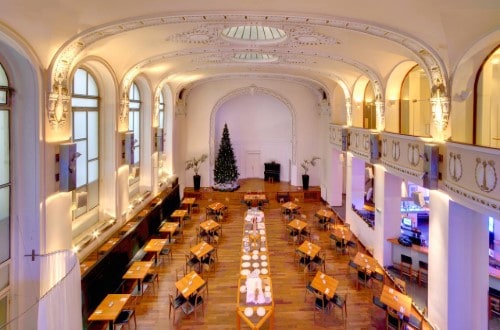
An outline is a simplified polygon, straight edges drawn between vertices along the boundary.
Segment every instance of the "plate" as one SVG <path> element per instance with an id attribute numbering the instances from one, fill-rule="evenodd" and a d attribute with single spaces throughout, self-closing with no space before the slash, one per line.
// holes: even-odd
<path id="1" fill-rule="evenodd" d="M 241 270 L 240 274 L 244 276 L 246 276 L 250 274 L 250 270 L 248 269 L 245 269 Z"/>
<path id="2" fill-rule="evenodd" d="M 270 292 L 271 288 L 270 286 L 265 286 L 265 290 L 264 288 L 265 292 Z"/>
<path id="3" fill-rule="evenodd" d="M 260 270 L 261 274 L 265 274 L 264 275 L 268 274 L 268 270 L 265 268 L 264 268 Z"/>
<path id="4" fill-rule="evenodd" d="M 267 260 L 267 255 L 261 255 L 260 258 L 262 260 Z"/>
<path id="5" fill-rule="evenodd" d="M 261 235 L 265 235 L 266 234 L 265 230 L 260 230 L 259 232 Z"/>
<path id="6" fill-rule="evenodd" d="M 262 317 L 263 316 L 266 314 L 266 311 L 264 307 L 258 307 L 256 312 L 258 316 Z"/>
<path id="7" fill-rule="evenodd" d="M 259 253 L 259 251 L 257 250 L 253 250 L 252 254 L 253 253 L 255 255 Z"/>
<path id="8" fill-rule="evenodd" d="M 260 274 L 260 269 L 254 269 L 252 273 L 258 275 Z"/>
<path id="9" fill-rule="evenodd" d="M 243 255 L 242 258 L 242 260 L 250 260 L 251 258 L 251 256 L 249 255 Z"/>
<path id="10" fill-rule="evenodd" d="M 256 262 L 252 264 L 252 267 L 255 268 L 259 268 L 260 266 L 261 265 L 257 262 Z"/>
<path id="11" fill-rule="evenodd" d="M 245 316 L 250 317 L 253 315 L 253 308 L 251 307 L 246 307 L 244 311 Z"/>
<path id="12" fill-rule="evenodd" d="M 260 257 L 256 254 L 252 255 L 251 259 L 252 257 L 252 260 L 258 260 L 259 258 Z"/>
<path id="13" fill-rule="evenodd" d="M 263 252 L 266 252 L 268 250 L 264 247 L 263 247 L 259 249 Z"/>
<path id="14" fill-rule="evenodd" d="M 241 293 L 245 293 L 246 291 L 247 290 L 245 285 L 241 285 L 240 287 L 240 291 Z"/>
<path id="15" fill-rule="evenodd" d="M 267 267 L 268 265 L 269 264 L 265 261 L 261 262 L 261 264 L 262 267 Z"/>
<path id="16" fill-rule="evenodd" d="M 243 262 L 242 265 L 243 268 L 247 268 L 250 267 L 250 262 Z"/>

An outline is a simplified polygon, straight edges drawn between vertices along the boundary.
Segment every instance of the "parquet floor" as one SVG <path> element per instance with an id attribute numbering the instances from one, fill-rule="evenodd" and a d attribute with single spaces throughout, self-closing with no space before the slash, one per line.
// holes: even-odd
<path id="1" fill-rule="evenodd" d="M 285 227 L 280 214 L 280 205 L 272 199 L 268 208 L 264 208 L 275 303 L 274 325 L 276 329 L 385 329 L 385 312 L 372 304 L 372 289 L 362 287 L 356 291 L 355 282 L 355 273 L 348 274 L 348 256 L 339 254 L 331 248 L 327 232 L 315 226 L 313 214 L 323 206 L 321 202 L 298 202 L 310 222 L 314 234 L 319 236 L 321 247 L 327 251 L 327 273 L 340 281 L 338 292 L 347 292 L 347 317 L 344 323 L 340 309 L 334 309 L 331 314 L 322 315 L 313 320 L 313 299 L 311 295 L 304 302 L 305 284 L 304 276 L 293 262 L 294 246 L 288 243 L 284 235 Z M 168 293 L 175 294 L 176 269 L 183 268 L 185 263 L 184 253 L 189 251 L 189 242 L 195 235 L 196 224 L 205 217 L 205 207 L 210 201 L 200 199 L 200 212 L 193 214 L 191 219 L 186 222 L 183 242 L 177 241 L 173 243 L 173 261 L 161 264 L 158 268 L 160 281 L 156 296 L 149 291 L 136 305 L 137 329 L 236 329 L 236 315 L 235 311 L 243 221 L 243 216 L 246 209 L 237 198 L 229 198 L 229 203 L 224 199 L 219 201 L 228 204 L 229 212 L 223 223 L 223 232 L 218 248 L 219 260 L 214 271 L 205 274 L 209 284 L 209 297 L 204 309 L 204 313 L 199 312 L 196 320 L 194 314 L 185 315 L 181 310 L 177 310 L 175 324 L 169 317 L 169 302 Z M 262 180 L 250 181 L 239 190 L 266 190 Z M 274 184 L 278 190 L 280 184 Z"/>

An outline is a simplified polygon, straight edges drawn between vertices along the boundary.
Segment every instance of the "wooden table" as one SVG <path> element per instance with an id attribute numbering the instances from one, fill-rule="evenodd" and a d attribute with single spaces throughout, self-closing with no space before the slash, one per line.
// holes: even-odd
<path id="1" fill-rule="evenodd" d="M 320 209 L 322 210 L 317 211 L 315 215 L 317 216 L 319 220 L 318 220 L 320 224 L 326 227 L 326 224 L 330 222 L 333 218 L 334 217 L 334 213 L 332 211 L 324 209 Z"/>
<path id="2" fill-rule="evenodd" d="M 80 263 L 80 270 L 81 274 L 84 274 L 90 267 L 96 263 L 96 260 L 87 260 Z"/>
<path id="3" fill-rule="evenodd" d="M 159 232 L 163 233 L 167 233 L 169 240 L 170 244 L 172 240 L 171 239 L 173 235 L 179 226 L 179 223 L 175 222 L 166 222 L 160 227 Z"/>
<path id="4" fill-rule="evenodd" d="M 412 310 L 411 297 L 408 296 L 388 286 L 384 285 L 380 299 L 383 303 L 397 312 L 402 314 L 406 317 L 409 317 Z"/>
<path id="5" fill-rule="evenodd" d="M 294 219 L 287 224 L 287 226 L 298 232 L 299 236 L 300 236 L 302 232 L 307 226 L 308 225 L 307 222 L 302 221 L 297 219 Z"/>
<path id="6" fill-rule="evenodd" d="M 339 282 L 338 280 L 321 272 L 322 271 L 318 271 L 313 279 L 311 283 L 311 285 L 313 288 L 327 296 L 330 299 L 332 299 L 335 293 L 338 286 Z"/>
<path id="7" fill-rule="evenodd" d="M 311 259 L 312 259 L 318 254 L 321 249 L 321 247 L 306 240 L 296 249 L 298 250 L 306 255 Z"/>
<path id="8" fill-rule="evenodd" d="M 246 301 L 246 294 L 239 291 L 241 285 L 245 284 L 246 278 L 240 277 L 237 288 L 238 292 L 237 297 L 237 306 L 236 310 L 237 316 L 237 329 L 241 329 L 241 319 L 253 330 L 260 329 L 264 324 L 268 320 L 270 320 L 269 329 L 274 329 L 274 296 L 272 286 L 272 282 L 270 277 L 260 276 L 265 283 L 263 283 L 263 289 L 266 284 L 270 286 L 271 300 L 272 301 L 257 305 L 253 303 L 247 304 Z M 259 307 L 263 308 L 266 313 L 262 316 L 258 316 L 256 312 Z M 249 316 L 245 315 L 245 309 L 250 307 L 253 311 L 253 315 Z"/>
<path id="9" fill-rule="evenodd" d="M 283 209 L 291 213 L 295 212 L 296 210 L 300 208 L 298 205 L 291 202 L 287 202 L 281 205 L 282 211 Z"/>
<path id="10" fill-rule="evenodd" d="M 109 251 L 120 239 L 121 238 L 116 237 L 112 237 L 101 246 L 98 251 L 98 254 L 103 254 Z"/>
<path id="11" fill-rule="evenodd" d="M 142 281 L 147 274 L 153 264 L 153 262 L 149 261 L 135 261 L 123 276 L 122 279 L 137 280 L 138 282 L 138 294 L 142 294 Z"/>
<path id="12" fill-rule="evenodd" d="M 384 270 L 380 268 L 377 261 L 373 258 L 367 255 L 360 252 L 358 252 L 355 257 L 354 256 L 353 262 L 360 267 L 370 272 L 375 271 L 379 273 L 384 274 Z"/>
<path id="13" fill-rule="evenodd" d="M 89 316 L 88 321 L 102 321 L 109 322 L 110 325 L 110 329 L 113 329 L 113 324 L 130 297 L 130 294 L 108 294 L 104 299 L 98 306 L 94 312 Z"/>
<path id="14" fill-rule="evenodd" d="M 225 209 L 226 206 L 218 201 L 207 206 L 206 211 L 206 213 L 207 219 L 211 210 L 215 215 L 220 215 L 223 209 Z"/>
<path id="15" fill-rule="evenodd" d="M 159 254 L 162 250 L 167 242 L 165 239 L 152 239 L 145 245 L 144 250 L 146 252 L 154 252 L 155 254 L 155 264 L 158 265 L 158 258 Z"/>
<path id="16" fill-rule="evenodd" d="M 332 234 L 338 238 L 343 240 L 344 242 L 344 243 L 351 240 L 352 238 L 352 232 L 345 227 L 334 227 L 331 231 Z"/>
<path id="17" fill-rule="evenodd" d="M 209 236 L 216 230 L 220 227 L 220 224 L 217 222 L 211 219 L 210 219 L 200 223 L 200 228 L 202 228 Z"/>
<path id="18" fill-rule="evenodd" d="M 187 205 L 188 210 L 188 214 L 191 214 L 192 205 L 195 203 L 195 198 L 187 198 L 187 197 L 182 200 L 181 205 Z"/>
<path id="19" fill-rule="evenodd" d="M 244 202 L 249 206 L 255 207 L 259 206 L 259 203 L 264 202 L 266 199 L 266 195 L 264 194 L 245 194 L 243 198 Z"/>
<path id="20" fill-rule="evenodd" d="M 176 210 L 169 216 L 175 221 L 177 221 L 181 226 L 181 222 L 187 214 L 188 212 L 187 210 L 179 209 L 177 210 Z M 176 220 L 177 219 L 179 220 Z"/>
<path id="21" fill-rule="evenodd" d="M 202 242 L 198 244 L 190 249 L 190 252 L 198 258 L 199 260 L 214 250 L 214 247 L 211 245 L 205 242 Z"/>
<path id="22" fill-rule="evenodd" d="M 130 230 L 137 225 L 138 222 L 133 221 L 129 221 L 129 222 L 125 224 L 125 225 L 120 228 L 119 233 L 122 234 L 126 233 Z"/>
<path id="23" fill-rule="evenodd" d="M 194 271 L 192 271 L 189 273 L 184 277 L 175 283 L 175 285 L 179 292 L 186 298 L 188 298 L 194 293 L 201 287 L 205 284 L 205 280 L 201 277 Z"/>

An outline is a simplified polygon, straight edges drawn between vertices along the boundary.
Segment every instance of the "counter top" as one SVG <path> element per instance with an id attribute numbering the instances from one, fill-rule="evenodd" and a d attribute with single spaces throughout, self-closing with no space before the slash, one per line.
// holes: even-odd
<path id="1" fill-rule="evenodd" d="M 410 247 L 411 246 L 405 246 L 399 243 L 398 238 L 391 238 L 387 240 L 387 241 L 393 244 L 397 245 L 410 249 L 419 253 L 428 254 L 428 249 L 430 248 L 423 246 L 421 246 L 414 244 Z"/>

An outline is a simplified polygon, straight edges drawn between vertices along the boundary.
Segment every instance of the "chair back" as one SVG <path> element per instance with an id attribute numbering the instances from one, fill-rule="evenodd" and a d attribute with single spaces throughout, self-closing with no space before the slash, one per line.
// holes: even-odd
<path id="1" fill-rule="evenodd" d="M 401 263 L 412 264 L 412 258 L 409 256 L 402 254 L 401 255 Z"/>
<path id="2" fill-rule="evenodd" d="M 423 261 L 419 261 L 419 268 L 426 270 L 428 270 L 428 263 Z"/>

